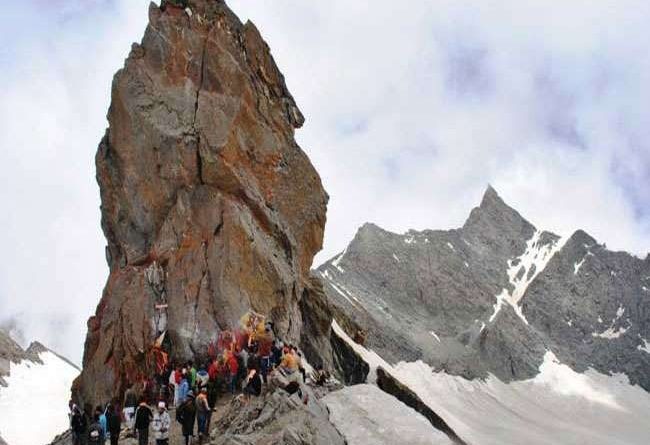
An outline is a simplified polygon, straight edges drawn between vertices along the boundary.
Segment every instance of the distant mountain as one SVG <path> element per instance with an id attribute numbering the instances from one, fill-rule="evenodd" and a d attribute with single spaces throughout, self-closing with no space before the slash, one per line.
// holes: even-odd
<path id="1" fill-rule="evenodd" d="M 0 329 L 0 437 L 0 444 L 13 445 L 35 445 L 49 443 L 55 436 L 68 427 L 67 406 L 70 396 L 71 383 L 80 371 L 73 363 L 53 352 L 38 342 L 33 342 L 25 351 L 4 331 Z M 33 424 L 37 421 L 38 425 Z"/>
<path id="2" fill-rule="evenodd" d="M 473 209 L 466 223 L 460 229 L 411 231 L 401 235 L 389 232 L 373 224 L 362 226 L 346 250 L 318 268 L 317 272 L 324 279 L 327 296 L 339 310 L 368 331 L 368 345 L 390 362 L 422 360 L 437 369 L 468 378 L 485 377 L 491 373 L 506 382 L 531 378 L 538 374 L 547 351 L 553 351 L 559 360 L 579 372 L 592 368 L 605 374 L 624 373 L 632 383 L 650 389 L 650 259 L 642 260 L 627 253 L 610 251 L 581 230 L 566 239 L 535 227 L 501 199 L 493 188 L 489 186 L 479 207 Z"/>

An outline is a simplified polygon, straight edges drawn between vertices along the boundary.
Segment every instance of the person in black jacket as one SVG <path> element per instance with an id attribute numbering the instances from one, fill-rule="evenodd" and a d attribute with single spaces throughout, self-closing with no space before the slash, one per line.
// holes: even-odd
<path id="1" fill-rule="evenodd" d="M 110 445 L 116 445 L 118 444 L 121 428 L 121 418 L 120 414 L 119 405 L 115 402 L 108 407 L 106 415 L 107 419 L 107 428 L 110 435 Z"/>
<path id="2" fill-rule="evenodd" d="M 86 443 L 87 424 L 85 416 L 81 412 L 79 408 L 75 405 L 73 408 L 71 419 L 71 427 L 74 445 L 82 445 Z"/>
<path id="3" fill-rule="evenodd" d="M 193 436 L 194 426 L 196 415 L 196 408 L 193 391 L 189 391 L 185 401 L 177 410 L 176 419 L 182 426 L 182 433 L 185 439 L 185 445 L 189 445 L 191 436 Z"/>
<path id="4" fill-rule="evenodd" d="M 138 433 L 138 441 L 139 445 L 148 445 L 149 430 L 149 426 L 153 418 L 153 413 L 146 403 L 146 399 L 143 397 L 136 411 L 135 418 L 135 428 Z"/>

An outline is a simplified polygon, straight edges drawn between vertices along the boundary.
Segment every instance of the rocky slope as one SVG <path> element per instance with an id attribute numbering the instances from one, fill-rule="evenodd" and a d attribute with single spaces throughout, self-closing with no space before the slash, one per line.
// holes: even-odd
<path id="1" fill-rule="evenodd" d="M 647 340 L 650 336 L 650 259 L 642 260 L 626 253 L 609 251 L 584 232 L 578 231 L 567 240 L 538 229 L 502 201 L 494 189 L 489 187 L 479 207 L 473 209 L 463 228 L 445 231 L 411 231 L 403 235 L 391 233 L 371 224 L 364 225 L 344 252 L 317 269 L 325 282 L 327 295 L 336 306 L 368 331 L 368 345 L 391 362 L 422 360 L 439 370 L 469 378 L 482 377 L 492 374 L 505 381 L 533 378 L 538 372 L 547 351 L 552 350 L 560 360 L 580 372 L 590 367 L 603 373 L 625 373 L 632 382 L 650 391 L 650 351 Z"/>
<path id="2" fill-rule="evenodd" d="M 123 68 L 115 75 L 108 118 L 109 126 L 96 154 L 97 175 L 101 196 L 102 227 L 108 242 L 106 251 L 110 274 L 95 316 L 89 319 L 82 374 L 74 386 L 79 400 L 92 403 L 122 394 L 128 385 L 152 371 L 146 355 L 157 333 L 167 330 L 171 340 L 173 360 L 199 357 L 221 330 L 235 326 L 241 315 L 250 309 L 269 315 L 281 337 L 302 345 L 312 361 L 329 361 L 328 335 L 329 321 L 326 315 L 318 325 L 309 326 L 310 334 L 305 336 L 302 309 L 319 304 L 319 295 L 309 275 L 314 254 L 321 248 L 327 200 L 319 176 L 294 139 L 294 132 L 304 121 L 263 39 L 252 23 L 242 24 L 221 0 L 190 0 L 186 10 L 165 3 L 160 7 L 150 4 L 148 25 L 141 43 L 134 44 Z M 156 309 L 156 305 L 167 305 L 167 309 Z"/>
<path id="3" fill-rule="evenodd" d="M 24 351 L 7 333 L 0 329 L 0 434 L 4 439 L 0 438 L 0 444 L 19 445 L 30 445 L 48 442 L 68 426 L 66 407 L 70 398 L 70 387 L 74 378 L 79 374 L 79 369 L 72 363 L 56 354 L 38 342 L 34 342 Z M 39 419 L 39 427 L 35 429 L 31 423 L 35 419 Z M 38 403 L 26 403 L 26 397 L 35 399 Z"/>

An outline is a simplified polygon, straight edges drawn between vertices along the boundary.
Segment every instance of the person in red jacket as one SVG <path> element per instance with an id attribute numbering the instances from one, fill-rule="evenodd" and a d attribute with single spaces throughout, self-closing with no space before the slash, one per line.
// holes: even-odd
<path id="1" fill-rule="evenodd" d="M 228 381 L 230 390 L 232 394 L 235 394 L 237 385 L 237 376 L 239 369 L 239 365 L 236 356 L 232 352 L 228 351 L 226 360 L 227 368 L 229 372 L 229 377 Z"/>
<path id="2" fill-rule="evenodd" d="M 216 381 L 218 377 L 219 371 L 219 364 L 218 359 L 215 358 L 211 363 L 209 367 L 208 368 L 208 374 L 211 381 Z"/>

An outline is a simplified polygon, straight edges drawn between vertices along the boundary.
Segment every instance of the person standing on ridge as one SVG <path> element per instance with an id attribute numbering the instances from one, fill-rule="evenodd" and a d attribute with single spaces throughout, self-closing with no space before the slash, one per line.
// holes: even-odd
<path id="1" fill-rule="evenodd" d="M 153 423 L 153 429 L 156 442 L 156 445 L 169 445 L 169 432 L 171 425 L 171 420 L 168 412 L 166 408 L 165 402 L 162 401 L 158 403 L 158 411 L 154 414 Z"/>
<path id="2" fill-rule="evenodd" d="M 138 445 L 148 445 L 149 430 L 149 426 L 153 418 L 153 414 L 150 408 L 147 406 L 145 397 L 142 397 L 139 405 L 136 411 L 135 416 L 135 428 L 137 432 L 138 440 Z"/>

